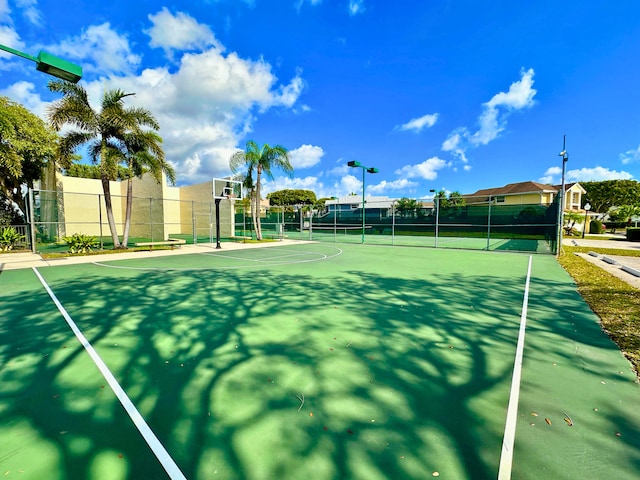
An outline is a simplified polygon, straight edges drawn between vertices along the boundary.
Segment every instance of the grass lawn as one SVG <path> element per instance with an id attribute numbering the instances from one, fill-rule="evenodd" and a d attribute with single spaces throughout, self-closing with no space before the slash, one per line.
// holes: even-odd
<path id="1" fill-rule="evenodd" d="M 564 253 L 558 258 L 561 265 L 574 279 L 580 293 L 600 319 L 604 330 L 620 348 L 623 353 L 633 364 L 636 373 L 640 379 L 640 291 L 597 266 L 574 254 L 592 251 L 602 254 L 630 256 L 640 256 L 640 251 L 613 249 L 607 249 L 588 247 L 574 247 L 564 245 Z"/>

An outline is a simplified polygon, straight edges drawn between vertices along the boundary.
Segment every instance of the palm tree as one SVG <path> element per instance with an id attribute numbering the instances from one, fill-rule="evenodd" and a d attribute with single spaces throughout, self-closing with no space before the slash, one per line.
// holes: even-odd
<path id="1" fill-rule="evenodd" d="M 162 174 L 165 173 L 171 184 L 175 184 L 175 172 L 172 166 L 165 161 L 164 152 L 161 146 L 162 138 L 153 131 L 140 131 L 125 133 L 123 144 L 125 148 L 124 162 L 128 171 L 126 199 L 125 222 L 123 234 L 122 247 L 126 249 L 128 241 L 131 220 L 133 193 L 133 189 L 132 180 L 133 176 L 141 177 L 145 172 L 149 172 L 159 184 L 162 180 Z M 114 154 L 121 154 L 119 151 Z"/>
<path id="2" fill-rule="evenodd" d="M 252 209 L 252 216 L 257 240 L 262 240 L 262 235 L 260 221 L 259 217 L 260 213 L 260 184 L 262 174 L 266 175 L 268 179 L 273 179 L 272 168 L 277 167 L 291 177 L 293 174 L 293 168 L 290 163 L 289 151 L 284 147 L 280 145 L 276 145 L 272 147 L 267 144 L 260 147 L 255 142 L 250 140 L 246 144 L 245 151 L 236 152 L 230 159 L 230 168 L 233 173 L 237 173 L 241 168 L 246 168 L 245 181 L 255 178 L 253 193 L 253 202 L 255 206 Z"/>
<path id="3" fill-rule="evenodd" d="M 62 93 L 63 97 L 52 104 L 47 110 L 48 119 L 55 130 L 59 131 L 63 126 L 68 125 L 77 128 L 68 131 L 62 135 L 60 142 L 61 159 L 68 159 L 79 146 L 88 144 L 88 153 L 92 162 L 100 167 L 100 177 L 104 193 L 107 218 L 115 249 L 121 248 L 115 223 L 109 182 L 116 179 L 119 164 L 126 156 L 125 135 L 129 132 L 140 132 L 142 127 L 149 127 L 154 130 L 160 129 L 158 123 L 148 110 L 140 108 L 125 108 L 123 99 L 131 94 L 118 89 L 104 91 L 100 111 L 96 111 L 91 107 L 86 90 L 82 86 L 68 82 L 56 80 L 49 83 L 49 89 L 54 92 Z"/>

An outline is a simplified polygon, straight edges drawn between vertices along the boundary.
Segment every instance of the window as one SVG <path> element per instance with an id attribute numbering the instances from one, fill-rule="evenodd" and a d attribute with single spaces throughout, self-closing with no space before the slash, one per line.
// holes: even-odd
<path id="1" fill-rule="evenodd" d="M 505 196 L 499 196 L 495 197 L 496 199 L 496 203 L 504 203 L 505 201 Z"/>

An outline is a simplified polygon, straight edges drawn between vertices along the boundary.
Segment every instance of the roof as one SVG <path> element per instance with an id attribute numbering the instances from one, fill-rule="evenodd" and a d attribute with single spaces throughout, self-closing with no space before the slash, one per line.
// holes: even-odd
<path id="1" fill-rule="evenodd" d="M 561 188 L 547 184 L 543 184 L 531 181 L 527 181 L 525 182 L 512 183 L 502 187 L 492 188 L 479 190 L 472 194 L 464 196 L 486 196 L 507 195 L 511 195 L 531 193 L 555 193 Z"/>

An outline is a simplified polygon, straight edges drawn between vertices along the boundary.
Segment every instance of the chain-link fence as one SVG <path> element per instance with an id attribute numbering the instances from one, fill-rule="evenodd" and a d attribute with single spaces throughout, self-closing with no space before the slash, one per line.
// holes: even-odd
<path id="1" fill-rule="evenodd" d="M 430 247 L 520 251 L 543 253 L 556 253 L 558 203 L 548 205 L 532 204 L 506 204 L 499 202 L 500 198 L 475 197 L 465 197 L 456 201 L 440 201 L 437 197 L 432 205 L 426 206 L 419 200 L 411 201 L 412 207 L 407 207 L 397 201 L 367 201 L 363 218 L 362 203 L 346 204 L 330 204 L 321 211 L 315 211 L 308 206 L 302 205 L 269 208 L 261 214 L 261 228 L 265 237 L 349 243 L 365 243 L 387 245 L 426 246 Z M 236 208 L 236 234 L 254 235 L 254 229 L 249 212 Z M 242 234 L 238 230 L 242 225 Z"/>
<path id="2" fill-rule="evenodd" d="M 54 250 L 67 247 L 64 238 L 77 233 L 96 237 L 101 248 L 109 248 L 114 246 L 109 225 L 104 195 L 41 190 L 31 191 L 33 236 L 38 250 Z M 182 239 L 188 243 L 211 242 L 215 241 L 216 228 L 215 201 L 203 202 L 156 198 L 133 197 L 131 201 L 128 245 L 143 242 L 165 241 L 169 238 Z M 124 232 L 126 216 L 126 197 L 111 194 L 113 218 L 120 241 Z M 222 200 L 220 207 L 220 237 L 229 238 L 234 236 L 235 227 L 230 200 Z"/>
<path id="3" fill-rule="evenodd" d="M 504 198 L 466 197 L 454 201 L 436 198 L 434 203 L 426 204 L 417 199 L 412 202 L 367 200 L 363 215 L 362 203 L 331 203 L 319 210 L 306 205 L 270 207 L 260 213 L 263 238 L 270 239 L 284 238 L 333 242 L 517 251 L 556 253 L 558 204 L 504 204 Z M 64 237 L 77 233 L 95 236 L 103 249 L 113 245 L 103 194 L 91 194 L 35 190 L 31 192 L 33 237 L 38 250 L 48 250 L 65 247 Z M 132 197 L 129 243 L 163 241 L 169 238 L 183 239 L 189 243 L 214 242 L 216 233 L 215 201 L 203 202 L 156 198 Z M 220 200 L 220 235 L 222 240 L 238 237 L 256 237 L 250 211 L 237 202 L 234 206 L 230 200 Z M 124 230 L 126 211 L 126 197 L 112 195 L 114 221 L 120 240 Z"/>

